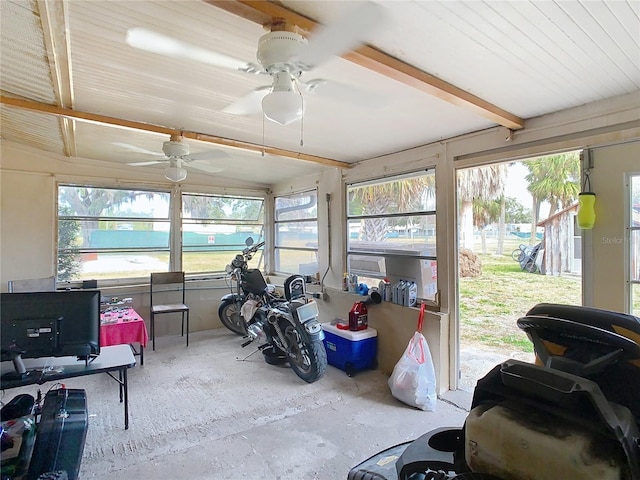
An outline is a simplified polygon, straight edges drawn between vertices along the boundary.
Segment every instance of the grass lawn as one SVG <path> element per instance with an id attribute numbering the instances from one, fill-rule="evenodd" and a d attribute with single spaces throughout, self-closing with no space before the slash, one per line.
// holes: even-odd
<path id="1" fill-rule="evenodd" d="M 508 353 L 516 351 L 533 352 L 533 346 L 524 333 L 516 326 L 516 321 L 535 305 L 542 302 L 581 305 L 581 279 L 577 276 L 549 276 L 529 273 L 521 270 L 519 264 L 510 257 L 511 250 L 508 255 L 481 254 L 482 274 L 474 278 L 459 278 L 460 300 L 460 332 L 461 348 L 467 345 L 494 351 Z"/>

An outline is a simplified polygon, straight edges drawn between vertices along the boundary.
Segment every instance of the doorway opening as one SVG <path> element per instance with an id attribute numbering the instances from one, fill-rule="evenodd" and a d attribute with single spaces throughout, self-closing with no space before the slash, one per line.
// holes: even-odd
<path id="1" fill-rule="evenodd" d="M 477 381 L 498 364 L 509 358 L 530 362 L 534 361 L 533 346 L 524 332 L 517 327 L 517 319 L 523 316 L 535 305 L 542 302 L 578 305 L 582 304 L 581 245 L 580 231 L 576 225 L 577 200 L 580 189 L 580 151 L 564 153 L 486 166 L 457 170 L 459 266 L 458 276 L 459 294 L 458 302 L 459 336 L 459 389 L 473 391 Z"/>

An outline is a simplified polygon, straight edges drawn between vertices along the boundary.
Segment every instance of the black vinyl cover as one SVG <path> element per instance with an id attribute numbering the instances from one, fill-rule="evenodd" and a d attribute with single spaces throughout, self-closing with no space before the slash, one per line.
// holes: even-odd
<path id="1" fill-rule="evenodd" d="M 640 318 L 633 315 L 590 307 L 571 305 L 544 303 L 540 303 L 531 308 L 527 313 L 528 316 L 546 316 L 569 320 L 596 327 L 613 332 L 621 333 L 619 327 L 640 335 Z"/>
<path id="2" fill-rule="evenodd" d="M 77 480 L 84 448 L 88 424 L 88 416 L 85 390 L 60 388 L 48 392 L 45 397 L 33 452 L 26 480 L 35 480 L 43 473 L 62 470 L 66 471 L 69 480 Z"/>

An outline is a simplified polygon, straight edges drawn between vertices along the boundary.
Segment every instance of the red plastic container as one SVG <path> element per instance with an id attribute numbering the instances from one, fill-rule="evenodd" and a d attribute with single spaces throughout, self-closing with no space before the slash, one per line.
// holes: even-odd
<path id="1" fill-rule="evenodd" d="M 366 304 L 363 302 L 356 302 L 352 307 L 349 313 L 349 330 L 354 331 L 358 331 L 367 329 L 368 325 L 368 312 Z"/>

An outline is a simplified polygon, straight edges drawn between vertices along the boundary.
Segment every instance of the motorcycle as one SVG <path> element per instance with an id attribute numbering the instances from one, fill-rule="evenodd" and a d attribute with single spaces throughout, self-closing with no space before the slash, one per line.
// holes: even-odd
<path id="1" fill-rule="evenodd" d="M 304 278 L 299 275 L 293 275 L 287 278 L 284 284 L 284 298 L 277 293 L 274 285 L 267 285 L 260 270 L 247 267 L 248 263 L 266 242 L 255 244 L 250 236 L 241 254 L 237 254 L 226 269 L 231 292 L 223 296 L 218 312 L 220 320 L 227 329 L 248 339 L 241 346 L 245 347 L 256 342 L 258 350 L 261 350 L 267 363 L 276 365 L 288 362 L 298 377 L 310 384 L 324 376 L 327 365 L 327 356 L 323 341 L 324 333 L 318 319 L 318 308 L 316 302 L 307 298 Z"/>

